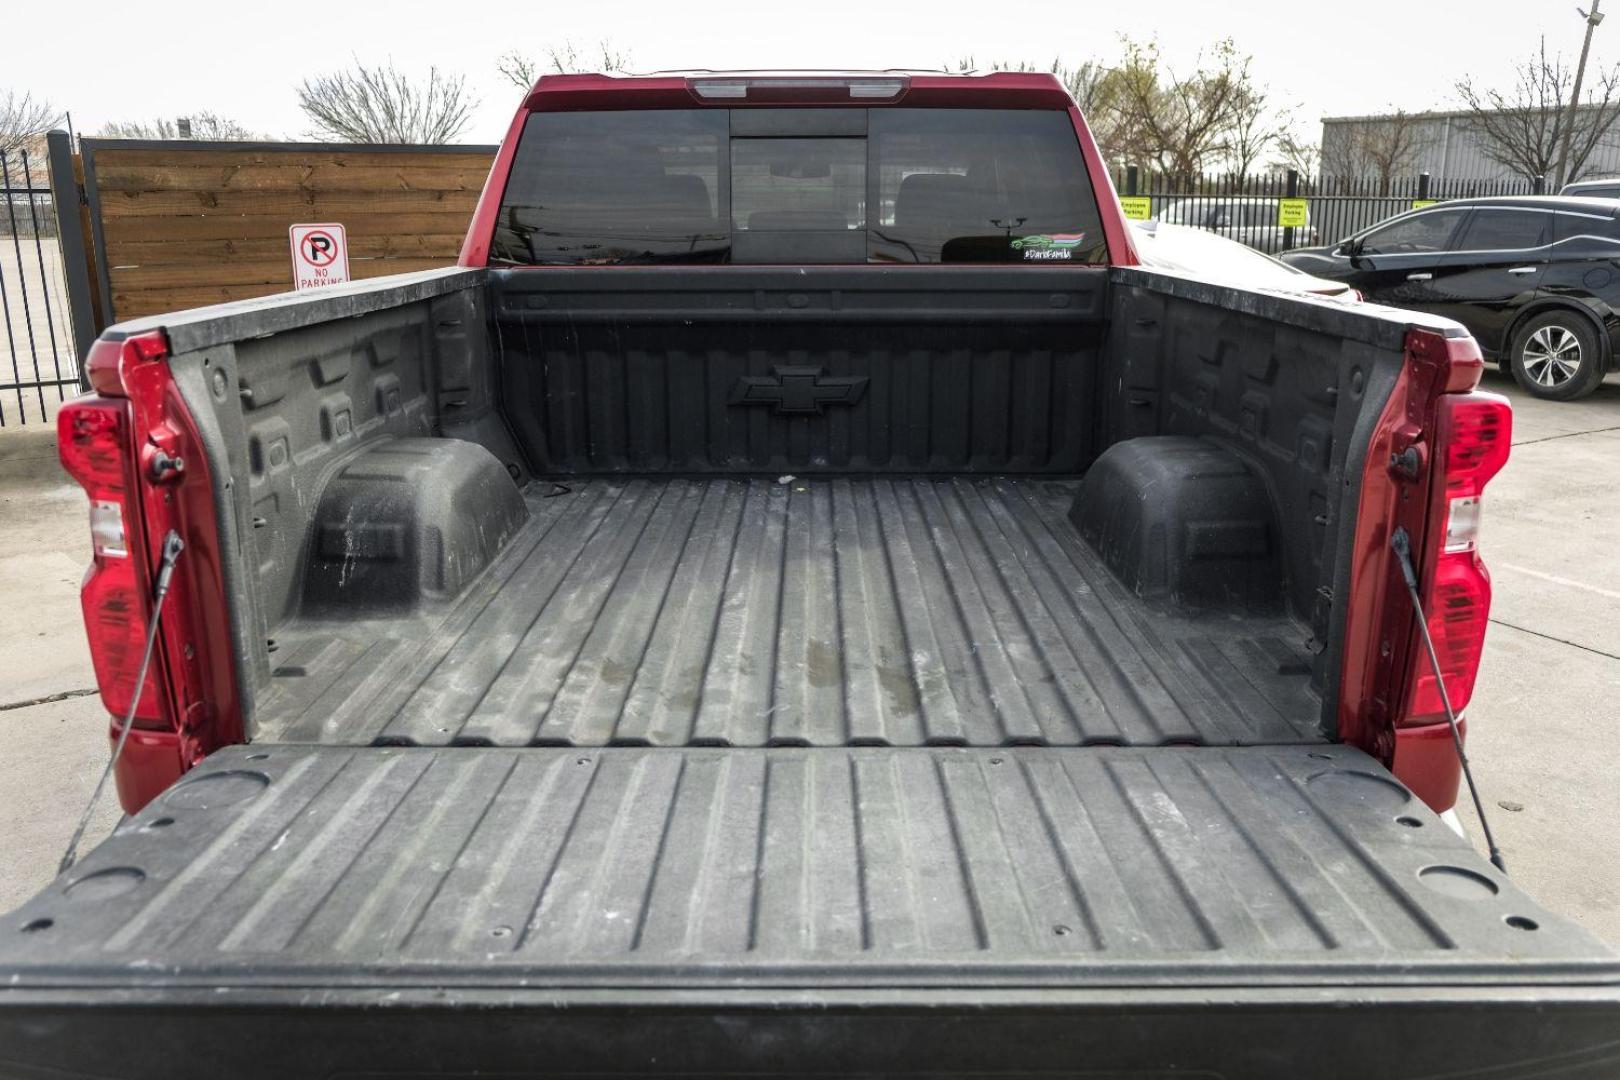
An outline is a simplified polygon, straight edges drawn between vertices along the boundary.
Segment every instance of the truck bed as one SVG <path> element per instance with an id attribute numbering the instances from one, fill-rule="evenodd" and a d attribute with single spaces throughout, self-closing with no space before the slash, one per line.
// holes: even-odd
<path id="1" fill-rule="evenodd" d="M 1612 1041 L 1620 963 L 1578 929 L 1536 906 L 1364 753 L 1344 747 L 1158 748 L 418 748 L 285 745 L 221 750 L 28 905 L 0 920 L 0 1074 L 32 1075 L 31 1062 L 97 1075 L 531 1074 L 540 1059 L 550 1074 L 696 1075 L 723 1053 L 731 1075 L 759 1075 L 790 1059 L 794 1075 L 1049 1075 L 1078 1059 L 1112 1076 L 1136 1076 L 1132 1062 L 1178 1060 L 1194 1075 L 1288 1076 L 1328 1038 L 1343 1046 L 1319 1077 L 1478 1075 L 1607 1076 L 1620 1050 Z M 1269 1070 L 1252 1056 L 1257 1044 L 1276 1051 Z"/>
<path id="2" fill-rule="evenodd" d="M 495 563 L 454 604 L 400 619 L 302 618 L 278 630 L 271 694 L 261 703 L 259 740 L 399 745 L 912 746 L 1271 744 L 1321 741 L 1319 700 L 1309 687 L 1308 630 L 1284 616 L 1172 617 L 1153 613 L 1117 581 L 1066 518 L 1077 482 L 1023 478 L 872 478 L 687 479 L 663 478 L 537 480 L 525 491 L 531 518 Z"/>

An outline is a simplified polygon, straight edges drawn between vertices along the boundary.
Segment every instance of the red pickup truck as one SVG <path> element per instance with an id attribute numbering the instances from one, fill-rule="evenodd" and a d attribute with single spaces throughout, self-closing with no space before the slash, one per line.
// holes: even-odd
<path id="1" fill-rule="evenodd" d="M 1620 960 L 1570 923 L 1541 909 L 1442 822 L 1459 784 L 1445 704 L 1468 706 L 1491 596 L 1475 541 L 1481 491 L 1509 454 L 1509 405 L 1478 389 L 1480 352 L 1456 324 L 1421 315 L 1236 289 L 1142 269 L 1085 121 L 1049 75 L 703 74 L 544 77 L 527 96 L 496 159 L 457 267 L 179 313 L 110 327 L 89 358 L 94 392 L 61 411 L 61 459 L 90 496 L 95 555 L 83 589 L 87 630 L 115 745 L 125 824 L 38 897 L 0 922 L 0 1075 L 395 1076 L 1611 1077 L 1620 1072 Z M 1406 537 L 1437 659 L 1431 667 L 1392 539 Z"/>

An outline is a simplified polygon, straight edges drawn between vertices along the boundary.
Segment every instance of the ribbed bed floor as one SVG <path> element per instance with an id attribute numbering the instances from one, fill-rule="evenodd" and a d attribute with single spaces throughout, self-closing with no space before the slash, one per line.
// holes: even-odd
<path id="1" fill-rule="evenodd" d="M 303 621 L 279 629 L 275 687 L 259 706 L 259 740 L 437 745 L 769 745 L 1252 744 L 1318 741 L 1319 699 L 1309 690 L 1303 628 L 1285 619 L 1178 619 L 1150 614 L 1118 585 L 1065 519 L 1076 483 L 989 478 L 927 479 L 692 480 L 662 478 L 535 484 L 528 493 L 533 518 L 473 588 L 429 619 Z"/>
<path id="2" fill-rule="evenodd" d="M 1590 938 L 1535 906 L 1367 755 L 1347 747 L 902 749 L 417 749 L 305 747 L 225 748 L 89 855 L 74 875 L 94 888 L 53 888 L 0 922 L 0 979 L 193 983 L 432 980 L 433 985 L 627 986 L 1042 985 L 1309 983 L 1528 980 L 1558 960 L 1553 979 L 1616 977 Z M 52 935 L 18 931 L 43 918 Z"/>

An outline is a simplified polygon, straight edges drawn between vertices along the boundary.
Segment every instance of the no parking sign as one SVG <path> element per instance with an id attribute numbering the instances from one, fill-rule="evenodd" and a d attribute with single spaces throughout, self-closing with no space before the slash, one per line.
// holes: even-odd
<path id="1" fill-rule="evenodd" d="M 294 275 L 295 290 L 301 290 L 339 284 L 349 281 L 348 255 L 345 229 L 342 224 L 326 223 L 322 224 L 294 224 L 289 229 Z"/>

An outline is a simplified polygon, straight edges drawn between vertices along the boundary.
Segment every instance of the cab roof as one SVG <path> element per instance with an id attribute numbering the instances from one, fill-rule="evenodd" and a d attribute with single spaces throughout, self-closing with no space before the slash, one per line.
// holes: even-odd
<path id="1" fill-rule="evenodd" d="M 691 70 L 629 75 L 597 74 L 542 75 L 524 101 L 529 111 L 576 111 L 639 108 L 847 107 L 911 106 L 1028 109 L 1069 109 L 1074 103 L 1060 81 L 1050 73 L 1028 72 L 954 73 L 899 69 L 881 70 L 727 71 Z"/>

